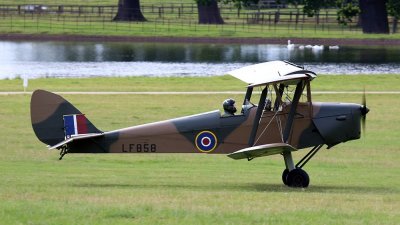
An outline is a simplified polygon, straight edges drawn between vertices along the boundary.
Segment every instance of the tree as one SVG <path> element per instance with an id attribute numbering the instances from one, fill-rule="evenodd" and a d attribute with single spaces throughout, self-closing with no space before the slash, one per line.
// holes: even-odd
<path id="1" fill-rule="evenodd" d="M 239 10 L 244 6 L 245 6 L 251 3 L 258 3 L 259 0 L 195 0 L 197 4 L 198 9 L 199 21 L 200 24 L 223 24 L 224 22 L 221 16 L 220 11 L 218 7 L 218 3 L 221 2 L 224 4 L 231 3 L 233 3 L 235 7 Z"/>
<path id="2" fill-rule="evenodd" d="M 114 18 L 113 20 L 116 21 L 146 21 L 146 20 L 141 11 L 140 6 L 140 0 L 119 0 L 118 3 L 118 10 L 117 14 Z"/>
<path id="3" fill-rule="evenodd" d="M 326 7 L 338 6 L 338 21 L 343 24 L 345 24 L 349 21 L 351 21 L 351 18 L 360 14 L 361 24 L 364 33 L 389 33 L 388 22 L 388 16 L 386 4 L 387 0 L 331 0 L 304 0 L 304 12 L 311 16 L 318 12 L 321 8 Z M 396 2 L 399 0 L 391 0 Z"/>
<path id="4" fill-rule="evenodd" d="M 338 10 L 337 15 L 337 19 L 340 24 L 347 25 L 348 22 L 352 22 L 352 19 L 358 15 L 360 14 L 360 7 L 359 9 L 357 0 L 348 0 L 344 2 L 342 1 L 338 1 L 337 4 Z"/>
<path id="5" fill-rule="evenodd" d="M 400 17 L 400 0 L 389 0 L 388 3 L 388 11 L 390 15 L 394 17 L 393 22 L 393 28 L 392 26 L 393 33 L 396 33 L 397 31 L 397 24 L 398 20 Z"/>
<path id="6" fill-rule="evenodd" d="M 217 0 L 196 0 L 198 10 L 199 24 L 223 24 L 224 22 L 221 16 L 220 11 L 218 7 L 218 3 Z"/>
<path id="7" fill-rule="evenodd" d="M 388 16 L 386 5 L 386 0 L 359 0 L 361 24 L 363 33 L 389 33 Z"/>

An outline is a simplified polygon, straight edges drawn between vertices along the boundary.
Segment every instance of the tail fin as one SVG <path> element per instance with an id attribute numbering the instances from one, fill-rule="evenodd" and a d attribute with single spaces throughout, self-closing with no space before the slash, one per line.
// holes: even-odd
<path id="1" fill-rule="evenodd" d="M 59 95 L 43 90 L 37 90 L 33 92 L 31 99 L 31 119 L 33 130 L 40 141 L 51 146 L 61 142 L 73 135 L 92 133 L 101 133 L 81 112 L 70 103 Z"/>

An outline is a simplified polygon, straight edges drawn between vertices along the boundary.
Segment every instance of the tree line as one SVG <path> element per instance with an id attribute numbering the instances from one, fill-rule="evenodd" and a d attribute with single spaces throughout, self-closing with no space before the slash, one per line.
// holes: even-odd
<path id="1" fill-rule="evenodd" d="M 389 26 L 388 15 L 394 16 L 393 31 L 397 30 L 397 22 L 400 15 L 400 0 L 285 0 L 286 3 L 303 6 L 303 11 L 309 16 L 313 16 L 323 8 L 335 7 L 338 9 L 337 14 L 337 22 L 345 25 L 349 22 L 351 22 L 354 17 L 359 16 L 359 25 L 362 27 L 363 33 L 376 33 L 389 34 Z M 260 0 L 193 0 L 196 2 L 198 11 L 198 20 L 199 24 L 223 24 L 224 20 L 221 16 L 218 3 L 226 4 L 231 3 L 239 10 L 251 4 L 258 4 Z M 140 0 L 118 0 L 118 11 L 113 21 L 147 21 L 140 9 Z M 278 4 L 283 0 L 276 0 Z"/>

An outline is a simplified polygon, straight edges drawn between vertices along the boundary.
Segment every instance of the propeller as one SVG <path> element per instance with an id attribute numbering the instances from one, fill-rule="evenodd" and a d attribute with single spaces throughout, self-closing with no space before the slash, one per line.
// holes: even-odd
<path id="1" fill-rule="evenodd" d="M 361 119 L 363 132 L 365 135 L 366 125 L 366 115 L 369 111 L 369 109 L 367 107 L 366 97 L 365 86 L 364 89 L 362 101 L 362 107 L 360 108 L 361 112 L 362 119 L 361 117 Z"/>

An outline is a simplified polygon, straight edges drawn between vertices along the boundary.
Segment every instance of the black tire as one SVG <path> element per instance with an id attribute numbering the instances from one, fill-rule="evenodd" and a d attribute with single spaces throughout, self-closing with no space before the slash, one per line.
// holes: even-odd
<path id="1" fill-rule="evenodd" d="M 288 186 L 298 188 L 305 188 L 309 186 L 310 179 L 309 178 L 308 174 L 303 170 L 299 168 L 296 168 L 288 173 L 287 178 L 287 180 Z"/>
<path id="2" fill-rule="evenodd" d="M 285 185 L 288 185 L 287 178 L 288 173 L 289 175 L 289 170 L 287 169 L 285 169 L 282 174 L 282 180 Z"/>

